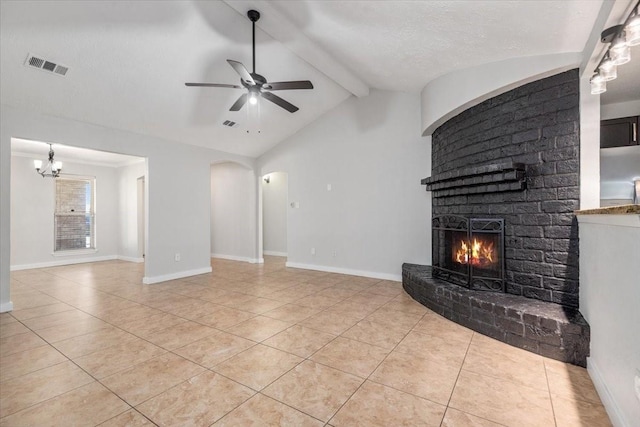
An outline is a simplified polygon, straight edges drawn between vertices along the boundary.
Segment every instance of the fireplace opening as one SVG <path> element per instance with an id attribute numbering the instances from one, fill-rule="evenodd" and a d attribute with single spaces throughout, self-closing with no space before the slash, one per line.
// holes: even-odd
<path id="1" fill-rule="evenodd" d="M 504 224 L 503 219 L 492 219 L 470 218 L 448 215 L 434 217 L 432 222 L 433 236 L 433 269 L 436 276 L 456 284 L 472 289 L 504 292 Z"/>

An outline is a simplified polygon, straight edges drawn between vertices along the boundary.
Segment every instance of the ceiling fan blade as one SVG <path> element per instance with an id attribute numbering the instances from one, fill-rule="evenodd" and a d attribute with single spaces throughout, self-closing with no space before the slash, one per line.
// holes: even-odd
<path id="1" fill-rule="evenodd" d="M 313 89 L 314 87 L 310 81 L 306 80 L 307 81 L 296 81 L 274 82 L 270 82 L 263 85 L 263 89 L 268 90 L 288 90 L 309 89 Z"/>
<path id="2" fill-rule="evenodd" d="M 247 95 L 246 93 L 242 95 L 237 99 L 237 100 L 232 106 L 229 111 L 239 111 L 245 104 L 247 100 Z"/>
<path id="3" fill-rule="evenodd" d="M 251 84 L 251 85 L 255 85 L 256 84 L 253 78 L 243 64 L 237 61 L 231 60 L 228 59 L 227 61 L 241 77 L 244 81 Z"/>
<path id="4" fill-rule="evenodd" d="M 300 109 L 287 101 L 269 92 L 264 92 L 260 95 L 264 98 L 268 100 L 285 109 L 291 113 L 294 113 Z"/>
<path id="5" fill-rule="evenodd" d="M 231 88 L 235 88 L 242 89 L 242 86 L 236 85 L 226 84 L 206 83 L 185 83 L 186 86 L 193 87 L 212 87 Z"/>

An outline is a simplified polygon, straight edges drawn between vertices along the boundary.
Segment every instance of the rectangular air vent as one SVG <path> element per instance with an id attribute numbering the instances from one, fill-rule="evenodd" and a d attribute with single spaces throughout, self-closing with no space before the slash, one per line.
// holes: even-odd
<path id="1" fill-rule="evenodd" d="M 53 73 L 61 76 L 65 76 L 69 69 L 68 67 L 42 58 L 41 56 L 37 56 L 29 53 L 24 65 L 27 66 L 39 69 L 48 73 Z"/>
<path id="2" fill-rule="evenodd" d="M 222 123 L 224 126 L 231 127 L 237 127 L 239 124 L 237 122 L 228 120 L 226 120 Z"/>

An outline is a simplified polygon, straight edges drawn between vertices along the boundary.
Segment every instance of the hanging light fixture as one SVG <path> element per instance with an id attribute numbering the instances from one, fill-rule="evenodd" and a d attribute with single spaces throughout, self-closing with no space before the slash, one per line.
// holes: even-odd
<path id="1" fill-rule="evenodd" d="M 592 94 L 600 94 L 606 92 L 606 82 L 614 80 L 617 76 L 617 67 L 627 63 L 631 60 L 631 55 L 630 46 L 634 46 L 640 44 L 640 0 L 639 0 L 626 20 L 624 24 L 611 27 L 605 30 L 601 34 L 601 41 L 610 45 L 607 49 L 604 56 L 594 71 L 594 75 L 590 80 Z"/>
<path id="2" fill-rule="evenodd" d="M 57 178 L 60 174 L 62 170 L 62 162 L 54 160 L 54 152 L 50 143 L 50 147 L 47 164 L 42 169 L 43 162 L 40 160 L 34 160 L 34 165 L 37 173 L 41 175 L 43 178 L 46 177 Z"/>

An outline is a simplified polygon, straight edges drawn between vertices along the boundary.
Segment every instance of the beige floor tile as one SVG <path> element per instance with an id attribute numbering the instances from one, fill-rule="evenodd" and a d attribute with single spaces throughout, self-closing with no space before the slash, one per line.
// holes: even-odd
<path id="1" fill-rule="evenodd" d="M 556 395 L 551 396 L 557 427 L 611 427 L 612 425 L 605 409 L 601 404 L 597 403 L 567 399 Z"/>
<path id="2" fill-rule="evenodd" d="M 260 344 L 259 344 L 243 352 L 214 367 L 213 370 L 253 389 L 259 391 L 304 360 L 294 355 Z"/>
<path id="3" fill-rule="evenodd" d="M 352 317 L 324 311 L 310 317 L 299 323 L 301 325 L 313 329 L 335 335 L 339 335 L 354 325 L 360 320 L 356 317 Z"/>
<path id="4" fill-rule="evenodd" d="M 276 300 L 260 297 L 257 298 L 254 298 L 234 304 L 226 304 L 227 306 L 256 314 L 262 314 L 269 311 L 280 307 L 286 303 Z"/>
<path id="5" fill-rule="evenodd" d="M 454 338 L 448 339 L 411 330 L 395 349 L 395 351 L 420 356 L 425 356 L 442 360 L 462 364 L 469 347 L 469 341 L 462 341 Z"/>
<path id="6" fill-rule="evenodd" d="M 367 291 L 373 294 L 396 297 L 397 296 L 404 292 L 401 282 L 382 281 L 378 283 L 367 288 Z"/>
<path id="7" fill-rule="evenodd" d="M 428 311 L 419 322 L 415 325 L 414 330 L 428 334 L 433 336 L 437 336 L 446 339 L 470 340 L 473 334 L 472 330 L 457 324 L 433 312 Z"/>
<path id="8" fill-rule="evenodd" d="M 366 381 L 330 421 L 332 425 L 337 427 L 346 426 L 377 426 L 381 427 L 394 426 L 439 426 L 444 414 L 446 407 L 412 395 L 378 384 Z"/>
<path id="9" fill-rule="evenodd" d="M 316 294 L 310 295 L 300 299 L 295 302 L 298 305 L 314 308 L 324 309 L 332 306 L 336 304 L 342 300 L 341 298 L 337 298 Z"/>
<path id="10" fill-rule="evenodd" d="M 232 292 L 234 291 L 221 295 L 220 295 L 211 301 L 218 304 L 233 308 L 236 308 L 244 303 L 255 298 L 251 295 L 246 294 L 239 292 Z"/>
<path id="11" fill-rule="evenodd" d="M 311 316 L 320 312 L 320 309 L 292 304 L 286 304 L 275 309 L 263 313 L 263 315 L 269 317 L 288 322 L 299 322 L 304 320 Z"/>
<path id="12" fill-rule="evenodd" d="M 429 310 L 424 306 L 416 301 L 412 299 L 406 299 L 399 297 L 392 300 L 383 306 L 382 308 L 395 310 L 400 311 L 411 314 L 422 315 L 426 314 Z"/>
<path id="13" fill-rule="evenodd" d="M 193 322 L 187 321 L 152 334 L 147 337 L 147 340 L 160 347 L 170 350 L 174 350 L 218 332 L 216 329 Z"/>
<path id="14" fill-rule="evenodd" d="M 311 361 L 305 361 L 266 388 L 263 393 L 271 397 L 325 422 L 329 420 L 348 399 L 364 380 L 360 378 Z"/>
<path id="15" fill-rule="evenodd" d="M 135 335 L 145 339 L 160 331 L 177 325 L 186 322 L 186 319 L 167 313 L 160 313 L 149 317 L 129 322 L 119 325 L 120 328 Z"/>
<path id="16" fill-rule="evenodd" d="M 580 367 L 549 359 L 544 359 L 544 364 L 546 369 L 549 389 L 552 394 L 573 400 L 581 400 L 590 402 L 600 404 L 600 399 L 591 379 L 586 369 Z"/>
<path id="17" fill-rule="evenodd" d="M 446 412 L 441 427 L 499 427 L 503 425 L 493 422 L 449 407 Z"/>
<path id="18" fill-rule="evenodd" d="M 66 323 L 77 322 L 83 321 L 89 319 L 95 319 L 94 317 L 77 309 L 64 311 L 28 319 L 24 320 L 23 322 L 26 326 L 35 331 L 62 325 Z"/>
<path id="19" fill-rule="evenodd" d="M 30 331 L 29 332 L 7 336 L 9 337 L 0 338 L 0 357 L 5 357 L 10 355 L 45 345 L 49 345 L 47 343 L 34 333 Z"/>
<path id="20" fill-rule="evenodd" d="M 353 289 L 348 289 L 341 287 L 337 285 L 332 286 L 332 287 L 324 289 L 316 294 L 319 295 L 324 296 L 340 300 L 343 300 L 352 296 L 362 291 Z"/>
<path id="21" fill-rule="evenodd" d="M 333 335 L 298 325 L 295 325 L 264 341 L 264 344 L 296 355 L 304 358 L 308 357 L 335 338 L 335 335 Z"/>
<path id="22" fill-rule="evenodd" d="M 169 353 L 146 361 L 115 374 L 100 380 L 103 384 L 131 405 L 135 406 L 204 371 L 205 369 L 179 356 Z"/>
<path id="23" fill-rule="evenodd" d="M 4 357 L 0 358 L 0 382 L 1 382 L 44 368 L 64 362 L 68 359 L 50 345 L 43 346 L 17 353 Z"/>
<path id="24" fill-rule="evenodd" d="M 526 386 L 548 391 L 547 378 L 542 356 L 538 355 L 480 335 L 475 333 L 464 362 L 463 369 L 480 374 L 502 378 Z"/>
<path id="25" fill-rule="evenodd" d="M 156 425 L 150 421 L 144 416 L 135 410 L 131 409 L 99 425 L 101 427 L 151 427 Z"/>
<path id="26" fill-rule="evenodd" d="M 364 319 L 343 333 L 342 336 L 348 338 L 371 344 L 391 350 L 399 343 L 403 340 L 407 333 L 404 329 L 399 329 L 395 327 L 374 322 L 368 319 Z"/>
<path id="27" fill-rule="evenodd" d="M 52 345 L 68 357 L 72 359 L 89 354 L 117 345 L 137 340 L 139 339 L 135 336 L 114 327 L 108 327 L 100 330 L 53 343 Z"/>
<path id="28" fill-rule="evenodd" d="M 372 294 L 368 292 L 362 292 L 348 298 L 343 301 L 354 302 L 374 307 L 379 308 L 391 301 L 395 297 L 391 296 L 387 296 Z"/>
<path id="29" fill-rule="evenodd" d="M 441 360 L 426 358 L 394 351 L 388 356 L 370 377 L 371 380 L 414 395 L 428 399 L 434 402 L 446 405 L 450 397 L 460 370 L 460 364 L 452 362 L 446 363 Z"/>
<path id="30" fill-rule="evenodd" d="M 11 323 L 15 323 L 18 321 L 11 314 L 7 312 L 8 313 L 0 313 L 0 327 L 7 324 Z"/>
<path id="31" fill-rule="evenodd" d="M 554 426 L 554 420 L 549 393 L 536 389 L 522 386 L 507 380 L 485 376 L 463 370 L 456 384 L 449 406 L 491 421 L 506 425 L 515 425 L 525 427 L 532 426 Z"/>
<path id="32" fill-rule="evenodd" d="M 282 427 L 286 426 L 297 427 L 322 427 L 324 423 L 277 401 L 261 394 L 257 394 L 228 414 L 223 418 L 213 425 L 216 427 L 233 427 L 237 426 L 250 427 Z"/>
<path id="33" fill-rule="evenodd" d="M 72 362 L 68 361 L 2 382 L 0 389 L 0 413 L 6 416 L 19 411 L 40 402 L 95 381 Z"/>
<path id="34" fill-rule="evenodd" d="M 1 420 L 0 424 L 10 426 L 21 427 L 42 426 L 55 424 L 69 426 L 91 426 L 96 425 L 126 410 L 130 407 L 98 382 L 93 382 L 89 384 L 57 396 L 36 405 L 30 407 Z"/>
<path id="35" fill-rule="evenodd" d="M 314 361 L 364 378 L 369 376 L 389 353 L 389 350 L 358 341 L 339 337 L 321 349 L 310 358 Z"/>
<path id="36" fill-rule="evenodd" d="M 0 326 L 0 339 L 8 338 L 9 337 L 20 334 L 25 334 L 31 330 L 19 322 L 12 322 L 1 325 Z"/>
<path id="37" fill-rule="evenodd" d="M 158 425 L 167 426 L 208 426 L 251 397 L 255 392 L 214 372 L 207 371 L 194 377 L 139 405 L 137 409 Z"/>
<path id="38" fill-rule="evenodd" d="M 68 311 L 73 311 L 77 309 L 67 304 L 63 303 L 55 303 L 49 305 L 41 306 L 28 309 L 18 310 L 12 311 L 12 315 L 17 319 L 21 320 L 25 320 L 57 313 Z"/>
<path id="39" fill-rule="evenodd" d="M 224 332 L 219 332 L 175 350 L 173 352 L 200 365 L 210 368 L 255 345 L 255 342 Z"/>
<path id="40" fill-rule="evenodd" d="M 258 342 L 262 341 L 286 329 L 292 325 L 292 323 L 279 320 L 264 316 L 256 316 L 232 327 L 226 330 L 230 333 Z"/>
<path id="41" fill-rule="evenodd" d="M 194 321 L 200 323 L 219 329 L 226 329 L 245 321 L 256 316 L 252 313 L 246 312 L 226 307 L 224 307 L 219 310 L 217 310 L 212 313 L 194 319 Z"/>
<path id="42" fill-rule="evenodd" d="M 21 310 L 41 306 L 53 304 L 60 302 L 60 301 L 52 297 L 36 291 L 25 293 L 12 294 L 12 298 L 13 306 L 14 310 Z"/>
<path id="43" fill-rule="evenodd" d="M 363 319 L 371 314 L 379 308 L 378 305 L 368 305 L 352 301 L 344 300 L 326 309 L 326 312 L 330 312 L 339 314 L 344 316 L 353 317 L 360 319 Z"/>
<path id="44" fill-rule="evenodd" d="M 383 306 L 369 315 L 366 319 L 381 324 L 399 329 L 403 329 L 406 333 L 417 324 L 421 320 L 422 316 L 421 314 L 414 314 L 390 309 Z"/>
<path id="45" fill-rule="evenodd" d="M 39 330 L 37 332 L 41 337 L 50 343 L 53 343 L 74 337 L 82 335 L 99 330 L 111 328 L 111 325 L 99 319 L 91 317 L 75 322 L 71 322 L 56 326 Z"/>
<path id="46" fill-rule="evenodd" d="M 136 305 L 124 308 L 111 308 L 102 312 L 96 313 L 96 316 L 105 321 L 118 326 L 137 320 L 150 317 L 150 316 L 160 314 L 160 311 L 137 303 Z"/>
<path id="47" fill-rule="evenodd" d="M 128 341 L 91 353 L 73 359 L 73 361 L 88 372 L 97 379 L 101 379 L 126 369 L 134 365 L 164 354 L 166 350 L 140 339 L 137 339 Z"/>

